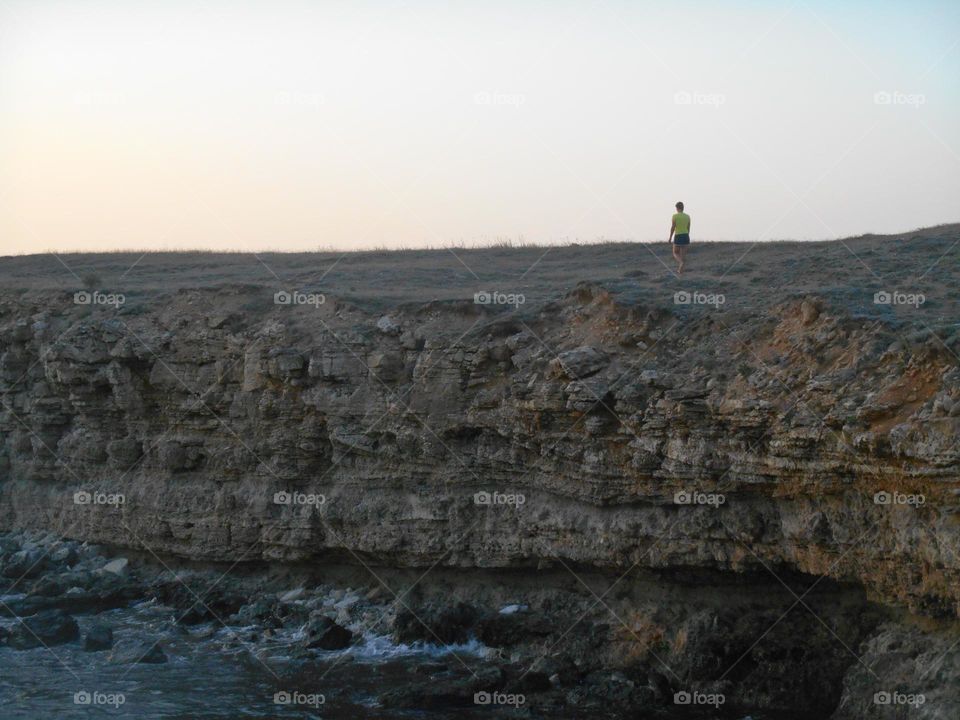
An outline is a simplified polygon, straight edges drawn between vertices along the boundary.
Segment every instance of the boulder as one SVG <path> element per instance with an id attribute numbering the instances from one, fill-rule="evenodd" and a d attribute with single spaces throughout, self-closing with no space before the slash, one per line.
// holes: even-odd
<path id="1" fill-rule="evenodd" d="M 13 627 L 7 640 L 7 644 L 11 647 L 18 650 L 24 650 L 42 646 L 53 646 L 71 642 L 79 638 L 79 628 L 74 618 L 61 610 L 54 609 L 42 611 L 29 618 L 21 618 L 19 623 Z"/>
<path id="2" fill-rule="evenodd" d="M 325 616 L 319 616 L 310 620 L 305 627 L 305 636 L 304 646 L 310 649 L 339 650 L 347 647 L 352 643 L 353 633 L 349 630 L 339 625 L 331 619 Z"/>
<path id="3" fill-rule="evenodd" d="M 595 373 L 608 364 L 609 358 L 605 353 L 591 346 L 583 346 L 560 353 L 550 366 L 555 375 L 565 375 L 572 379 L 578 379 L 586 377 Z"/>
<path id="4" fill-rule="evenodd" d="M 389 335 L 398 335 L 401 331 L 401 326 L 395 319 L 387 315 L 384 315 L 379 318 L 376 324 L 378 330 L 382 333 Z"/>
<path id="5" fill-rule="evenodd" d="M 820 311 L 814 302 L 807 300 L 803 300 L 800 306 L 801 321 L 804 326 L 808 326 L 814 323 L 819 317 Z"/>
<path id="6" fill-rule="evenodd" d="M 77 549 L 75 544 L 71 543 L 64 543 L 50 553 L 49 558 L 52 563 L 59 565 L 73 565 L 77 559 Z"/>
<path id="7" fill-rule="evenodd" d="M 566 408 L 582 412 L 586 412 L 596 407 L 603 408 L 601 403 L 605 403 L 610 390 L 608 384 L 600 377 L 588 378 L 590 379 L 573 381 L 564 387 L 564 392 L 567 396 Z"/>
<path id="8" fill-rule="evenodd" d="M 31 578 L 36 576 L 44 569 L 45 561 L 44 551 L 37 547 L 35 548 L 21 550 L 12 554 L 6 563 L 3 568 L 3 577 L 18 579 L 23 578 Z"/>
<path id="9" fill-rule="evenodd" d="M 507 647 L 520 643 L 539 642 L 541 638 L 549 636 L 555 629 L 552 623 L 540 613 L 532 613 L 525 609 L 521 609 L 513 612 L 505 612 L 501 611 L 480 621 L 476 634 L 483 643 L 492 647 Z"/>
<path id="10" fill-rule="evenodd" d="M 128 563 L 127 558 L 121 558 L 117 558 L 105 564 L 102 569 L 103 571 L 119 575 L 125 574 Z"/>
<path id="11" fill-rule="evenodd" d="M 302 598 L 305 592 L 304 588 L 300 587 L 286 592 L 279 597 L 280 602 L 292 602 Z"/>
<path id="12" fill-rule="evenodd" d="M 68 575 L 56 575 L 50 574 L 42 577 L 36 581 L 30 589 L 30 594 L 36 596 L 50 598 L 59 596 L 63 594 L 74 584 Z"/>
<path id="13" fill-rule="evenodd" d="M 201 586 L 192 589 L 186 586 L 183 581 L 174 578 L 161 581 L 153 585 L 152 591 L 160 602 L 173 608 L 176 622 L 181 625 L 193 625 L 211 621 L 217 621 L 221 618 L 225 619 L 238 612 L 243 605 L 244 598 L 229 588 L 218 587 L 211 589 L 206 589 Z M 253 618 L 246 618 L 246 622 Z"/>
<path id="14" fill-rule="evenodd" d="M 449 644 L 466 642 L 478 619 L 479 615 L 475 608 L 464 603 L 458 603 L 451 607 L 426 606 L 414 612 L 408 609 L 404 609 L 398 612 L 394 624 L 394 638 L 397 643 L 407 644 L 418 641 L 436 644 Z"/>
<path id="15" fill-rule="evenodd" d="M 87 631 L 84 638 L 84 650 L 89 651 L 99 651 L 111 649 L 113 644 L 113 631 L 109 626 L 95 622 Z"/>

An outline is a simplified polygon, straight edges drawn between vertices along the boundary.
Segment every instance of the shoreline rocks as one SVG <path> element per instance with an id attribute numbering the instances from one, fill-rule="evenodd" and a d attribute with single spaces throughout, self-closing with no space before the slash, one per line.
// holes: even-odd
<path id="1" fill-rule="evenodd" d="M 882 681 L 900 688 L 913 655 L 927 638 L 940 656 L 923 660 L 929 679 L 912 677 L 916 690 L 937 699 L 939 712 L 960 702 L 958 692 L 938 690 L 960 676 L 960 649 L 950 648 L 949 633 L 908 633 L 856 590 L 822 582 L 804 600 L 816 613 L 786 613 L 796 600 L 769 576 L 759 597 L 754 584 L 667 578 L 626 585 L 603 601 L 617 608 L 610 614 L 587 590 L 571 585 L 569 572 L 527 574 L 493 584 L 466 571 L 455 581 L 438 569 L 436 590 L 426 581 L 397 603 L 392 596 L 363 586 L 313 582 L 307 574 L 293 591 L 287 579 L 245 572 L 243 578 L 227 576 L 218 568 L 169 571 L 168 567 L 126 560 L 121 575 L 102 569 L 112 561 L 88 547 L 65 540 L 72 552 L 62 553 L 26 589 L 45 602 L 87 598 L 88 592 L 61 582 L 65 576 L 93 587 L 107 581 L 113 594 L 162 613 L 167 619 L 146 638 L 146 625 L 119 633 L 97 615 L 106 608 L 94 604 L 69 612 L 47 607 L 0 630 L 0 653 L 36 650 L 42 644 L 29 636 L 32 631 L 46 644 L 74 644 L 78 650 L 104 654 L 108 663 L 165 665 L 171 659 L 166 647 L 183 639 L 209 642 L 231 651 L 242 650 L 254 657 L 277 651 L 301 666 L 353 661 L 371 638 L 391 639 L 410 656 L 410 684 L 384 689 L 379 698 L 383 707 L 424 710 L 473 706 L 475 693 L 501 693 L 519 698 L 545 712 L 604 710 L 613 706 L 632 713 L 669 711 L 675 694 L 692 691 L 722 693 L 731 712 L 786 712 L 798 709 L 826 718 L 835 708 L 843 708 L 842 720 L 870 718 L 862 697 L 876 679 L 864 674 L 845 648 L 866 648 Z M 0 546 L 8 556 L 35 542 L 46 553 L 59 541 L 0 535 Z M 701 597 L 705 586 L 718 595 L 710 600 Z M 737 668 L 723 683 L 716 679 Z"/>
<path id="2" fill-rule="evenodd" d="M 308 649 L 339 650 L 349 647 L 353 639 L 353 633 L 326 616 L 320 616 L 310 620 L 305 627 L 304 647 Z"/>

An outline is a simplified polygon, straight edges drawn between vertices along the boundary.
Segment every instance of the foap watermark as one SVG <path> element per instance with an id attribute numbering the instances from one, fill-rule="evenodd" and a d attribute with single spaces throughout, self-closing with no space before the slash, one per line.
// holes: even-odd
<path id="1" fill-rule="evenodd" d="M 525 695 L 517 693 L 511 693 L 479 691 L 474 694 L 474 705 L 503 705 L 517 707 L 524 705 L 526 701 Z"/>
<path id="2" fill-rule="evenodd" d="M 108 493 L 97 491 L 91 492 L 84 490 L 79 490 L 73 493 L 73 503 L 76 505 L 95 505 L 118 506 L 125 504 L 125 496 L 121 493 Z"/>
<path id="3" fill-rule="evenodd" d="M 526 96 L 522 94 L 490 91 L 479 91 L 474 94 L 473 99 L 474 104 L 485 106 L 510 106 L 518 108 L 526 102 Z"/>
<path id="4" fill-rule="evenodd" d="M 912 94 L 906 93 L 896 90 L 891 91 L 885 90 L 881 90 L 874 93 L 873 99 L 875 105 L 904 105 L 918 108 L 926 103 L 926 98 L 924 94 Z"/>
<path id="5" fill-rule="evenodd" d="M 308 706 L 316 708 L 325 704 L 325 695 L 321 693 L 305 693 L 297 691 L 290 691 L 282 690 L 274 693 L 273 699 L 274 705 L 289 705 Z"/>
<path id="6" fill-rule="evenodd" d="M 473 500 L 475 505 L 486 506 L 514 506 L 519 508 L 525 504 L 526 499 L 524 494 L 520 493 L 502 493 L 498 491 L 491 492 L 485 491 L 474 493 Z"/>
<path id="7" fill-rule="evenodd" d="M 687 705 L 710 706 L 717 708 L 725 703 L 725 696 L 721 693 L 705 693 L 697 691 L 690 691 L 682 690 L 674 693 L 673 700 L 675 705 Z"/>
<path id="8" fill-rule="evenodd" d="M 673 294 L 674 304 L 683 305 L 706 305 L 715 307 L 717 309 L 725 303 L 725 295 L 720 293 L 705 293 L 697 291 L 691 292 L 683 291 L 679 291 Z"/>
<path id="9" fill-rule="evenodd" d="M 874 694 L 873 699 L 874 704 L 879 705 L 897 705 L 908 706 L 916 708 L 924 704 L 926 701 L 925 695 L 921 693 L 905 693 L 898 691 L 881 691 Z"/>
<path id="10" fill-rule="evenodd" d="M 319 506 L 325 504 L 326 500 L 324 494 L 314 493 L 304 493 L 296 491 L 280 491 L 273 494 L 273 500 L 274 504 L 283 505 L 310 505 Z"/>
<path id="11" fill-rule="evenodd" d="M 718 93 L 704 93 L 693 91 L 694 92 L 684 90 L 674 93 L 674 103 L 677 105 L 698 105 L 719 107 L 726 103 L 726 95 Z"/>
<path id="12" fill-rule="evenodd" d="M 922 494 L 909 494 L 896 491 L 880 491 L 875 494 L 873 499 L 875 504 L 880 505 L 903 505 L 916 507 L 925 504 L 925 496 Z"/>
<path id="13" fill-rule="evenodd" d="M 97 691 L 80 690 L 73 694 L 73 702 L 75 705 L 94 706 L 105 706 L 117 708 L 125 703 L 126 699 L 124 693 L 112 693 Z"/>
<path id="14" fill-rule="evenodd" d="M 724 494 L 720 493 L 709 493 L 693 490 L 680 490 L 675 493 L 673 499 L 674 504 L 679 505 L 704 505 L 718 507 L 726 502 L 726 498 Z"/>
<path id="15" fill-rule="evenodd" d="M 905 305 L 917 307 L 925 303 L 926 299 L 924 293 L 908 293 L 897 291 L 879 291 L 873 294 L 874 304 L 881 305 Z"/>
<path id="16" fill-rule="evenodd" d="M 311 305 L 317 307 L 325 303 L 325 296 L 320 293 L 306 293 L 298 291 L 291 291 L 281 290 L 274 293 L 274 303 L 277 305 Z"/>
<path id="17" fill-rule="evenodd" d="M 281 91 L 276 93 L 273 99 L 274 105 L 292 107 L 310 107 L 317 108 L 325 104 L 326 100 L 323 94 L 314 92 L 292 91 Z"/>
<path id="18" fill-rule="evenodd" d="M 518 293 L 505 293 L 497 291 L 485 291 L 474 292 L 474 300 L 475 304 L 486 305 L 511 305 L 518 307 L 525 303 L 525 295 Z"/>
<path id="19" fill-rule="evenodd" d="M 91 291 L 83 290 L 74 293 L 74 304 L 81 305 L 104 305 L 118 307 L 125 303 L 125 295 L 121 293 L 107 293 L 97 290 Z"/>

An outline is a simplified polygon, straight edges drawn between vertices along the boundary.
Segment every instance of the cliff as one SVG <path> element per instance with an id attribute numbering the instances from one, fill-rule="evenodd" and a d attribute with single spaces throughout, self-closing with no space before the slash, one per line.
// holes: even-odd
<path id="1" fill-rule="evenodd" d="M 946 622 L 960 613 L 960 442 L 960 373 L 950 305 L 923 309 L 914 319 L 859 312 L 829 289 L 811 287 L 757 303 L 682 301 L 667 287 L 658 297 L 630 295 L 623 284 L 590 281 L 563 288 L 542 301 L 503 306 L 472 298 L 381 303 L 377 308 L 330 292 L 284 303 L 273 286 L 231 282 L 156 291 L 136 304 L 77 304 L 73 288 L 28 287 L 4 292 L 0 310 L 0 524 L 195 560 L 339 563 L 396 568 L 573 570 L 617 575 L 629 571 L 825 578 L 862 590 L 869 602 Z"/>

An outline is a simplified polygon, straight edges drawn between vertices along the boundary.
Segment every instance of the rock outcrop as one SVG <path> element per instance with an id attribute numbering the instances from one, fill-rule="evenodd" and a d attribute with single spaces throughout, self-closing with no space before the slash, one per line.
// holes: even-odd
<path id="1" fill-rule="evenodd" d="M 487 315 L 484 307 L 432 305 L 393 312 L 390 326 L 336 301 L 310 310 L 273 305 L 214 330 L 186 301 L 198 296 L 215 306 L 222 291 L 182 293 L 145 315 L 85 315 L 46 296 L 5 305 L 2 344 L 2 519 L 7 528 L 43 528 L 77 538 L 205 559 L 297 559 L 356 553 L 392 565 L 534 566 L 561 560 L 602 568 L 695 567 L 735 570 L 774 565 L 861 583 L 873 597 L 926 614 L 954 616 L 960 607 L 960 570 L 957 504 L 960 425 L 960 371 L 949 349 L 823 308 L 812 314 L 813 300 L 783 304 L 761 317 L 618 306 L 604 290 L 585 286 L 535 315 Z M 403 346 L 402 331 L 424 338 L 423 348 Z M 19 564 L 36 573 L 28 550 Z"/>
<path id="2" fill-rule="evenodd" d="M 266 291 L 242 287 L 179 292 L 135 312 L 72 305 L 68 295 L 39 290 L 5 298 L 0 310 L 0 525 L 197 560 L 342 562 L 403 568 L 576 568 L 619 575 L 635 567 L 645 571 L 801 574 L 861 587 L 870 601 L 945 623 L 960 613 L 960 371 L 951 339 L 853 316 L 818 297 L 793 298 L 757 311 L 632 305 L 591 284 L 542 307 L 502 313 L 475 303 L 430 303 L 371 314 L 330 296 L 320 305 L 275 305 Z M 14 567 L 28 569 L 35 559 L 26 550 Z"/>

